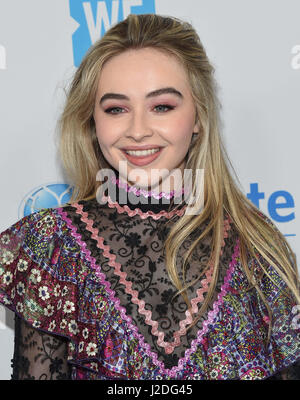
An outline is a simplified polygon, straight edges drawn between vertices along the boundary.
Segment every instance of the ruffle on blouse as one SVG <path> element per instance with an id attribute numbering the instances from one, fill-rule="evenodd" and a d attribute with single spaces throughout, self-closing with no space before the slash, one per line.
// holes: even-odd
<path id="1" fill-rule="evenodd" d="M 241 262 L 237 264 L 234 279 L 231 280 L 229 288 L 220 318 L 210 328 L 209 352 L 212 350 L 212 344 L 218 346 L 222 354 L 229 355 L 229 364 L 233 370 L 237 371 L 237 379 L 247 380 L 260 379 L 266 379 L 296 365 L 300 360 L 300 306 L 297 306 L 295 300 L 285 295 L 288 290 L 287 286 L 272 266 L 265 264 L 269 277 L 265 275 L 261 280 L 258 279 L 262 271 L 256 260 L 251 260 L 248 266 L 254 267 L 254 277 L 272 312 L 273 316 L 271 321 L 265 304 L 255 288 L 248 290 L 249 284 L 245 274 L 242 269 Z M 271 327 L 270 341 L 267 341 L 270 323 Z M 228 342 L 222 341 L 222 337 L 230 338 Z"/>
<path id="2" fill-rule="evenodd" d="M 265 379 L 300 359 L 300 327 L 299 308 L 290 300 L 266 277 L 260 284 L 271 306 L 274 318 L 270 345 L 264 346 L 269 323 L 266 309 L 255 290 L 247 291 L 248 283 L 240 265 L 238 244 L 221 290 L 202 332 L 199 331 L 197 340 L 188 352 L 185 360 L 171 372 L 158 365 L 141 344 L 141 337 L 131 330 L 121 313 L 118 301 L 111 301 L 110 291 L 101 279 L 101 274 L 97 274 L 83 242 L 76 240 L 75 228 L 71 235 L 70 228 L 56 209 L 44 209 L 20 220 L 0 234 L 0 302 L 29 323 L 32 327 L 42 331 L 65 337 L 69 340 L 68 351 L 68 362 L 76 366 L 77 371 L 75 379 Z M 270 267 L 269 271 L 276 278 L 276 272 Z"/>
<path id="3" fill-rule="evenodd" d="M 103 369 L 103 375 L 111 376 L 128 375 L 128 370 L 124 362 L 128 351 L 125 338 L 126 334 L 122 328 L 120 317 L 114 308 L 109 303 L 104 289 L 94 275 L 88 264 L 81 256 L 80 248 L 72 237 L 67 231 L 54 209 L 45 209 L 25 217 L 0 234 L 0 302 L 38 330 L 67 338 L 69 342 L 68 349 L 68 362 L 79 366 L 77 379 L 85 375 L 85 369 L 94 372 Z"/>

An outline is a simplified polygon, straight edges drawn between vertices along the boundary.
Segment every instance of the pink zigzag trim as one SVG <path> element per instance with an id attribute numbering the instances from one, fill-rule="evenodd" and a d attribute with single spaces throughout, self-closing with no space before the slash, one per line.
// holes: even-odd
<path id="1" fill-rule="evenodd" d="M 63 208 L 57 208 L 58 212 L 66 222 L 71 231 L 72 236 L 76 239 L 86 257 L 95 271 L 97 276 L 101 279 L 101 283 L 105 286 L 111 300 L 115 303 L 116 307 L 120 312 L 123 319 L 127 321 L 129 327 L 134 336 L 138 339 L 141 347 L 152 360 L 155 365 L 161 369 L 159 370 L 170 377 L 176 377 L 177 372 L 180 372 L 188 361 L 191 354 L 193 354 L 201 343 L 204 335 L 208 330 L 208 325 L 212 323 L 216 316 L 219 310 L 219 308 L 223 303 L 223 298 L 226 294 L 228 290 L 230 281 L 239 257 L 239 237 L 236 241 L 236 243 L 233 256 L 219 293 L 217 299 L 213 305 L 213 309 L 208 314 L 207 320 L 203 322 L 202 329 L 198 331 L 197 336 L 198 337 L 191 342 L 191 347 L 185 351 L 185 356 L 179 359 L 178 365 L 173 367 L 170 369 L 165 368 L 164 363 L 157 358 L 157 354 L 152 351 L 150 345 L 145 342 L 143 335 L 139 333 L 138 327 L 132 323 L 132 318 L 126 314 L 126 309 L 120 305 L 120 300 L 115 297 L 115 291 L 111 289 L 110 282 L 106 281 L 106 277 L 101 271 L 101 267 L 96 264 L 95 258 L 91 256 L 91 252 L 87 247 L 85 242 L 81 240 L 81 235 L 77 233 L 77 229 L 72 223 L 71 219 L 67 217 L 67 212 L 63 211 Z M 82 206 L 75 202 L 72 206 L 76 208 L 79 214 L 83 215 Z M 110 257 L 114 257 L 111 253 Z M 95 230 L 91 227 L 93 231 Z"/>
<path id="2" fill-rule="evenodd" d="M 169 192 L 163 192 L 157 193 L 154 191 L 149 191 L 142 189 L 138 189 L 138 188 L 134 186 L 130 186 L 125 182 L 121 182 L 121 180 L 117 178 L 113 175 L 111 181 L 115 184 L 124 189 L 128 192 L 132 192 L 137 196 L 141 195 L 141 194 L 145 197 L 153 197 L 157 199 L 159 199 L 162 197 L 169 199 L 174 196 L 176 197 L 178 194 L 178 196 L 184 193 L 184 188 L 181 189 L 181 192 L 178 193 L 174 190 L 168 193 Z"/>
<path id="3" fill-rule="evenodd" d="M 152 311 L 145 309 L 145 302 L 138 299 L 138 291 L 132 289 L 132 282 L 126 280 L 127 274 L 121 271 L 121 264 L 114 261 L 116 257 L 112 255 L 110 258 L 110 265 L 113 266 L 116 275 L 120 277 L 120 281 L 125 287 L 126 293 L 131 295 L 132 299 L 132 302 L 138 306 L 138 311 L 140 314 L 145 316 L 145 322 L 150 326 L 152 326 L 151 332 L 153 335 L 158 337 L 157 344 L 165 349 L 166 354 L 171 354 L 177 346 L 178 347 L 181 343 L 181 336 L 186 333 L 186 326 L 192 322 L 192 314 L 198 313 L 198 303 L 204 300 L 203 294 L 208 291 L 209 284 L 212 279 L 212 273 L 214 265 L 213 262 L 210 262 L 210 269 L 205 273 L 206 279 L 201 280 L 202 288 L 197 290 L 197 297 L 191 300 L 192 308 L 192 313 L 188 309 L 185 313 L 186 319 L 179 322 L 180 329 L 172 334 L 174 339 L 172 343 L 164 341 L 165 333 L 158 330 L 158 322 L 152 320 Z M 97 241 L 99 247 L 105 250 L 104 254 L 107 258 L 107 250 L 109 250 L 109 246 L 103 245 L 103 239 L 98 234 L 98 230 L 92 228 L 93 222 L 88 219 L 88 214 L 82 211 L 81 208 L 82 221 L 86 223 L 88 230 L 92 233 L 92 237 Z M 230 221 L 228 219 L 224 221 L 224 226 L 222 247 L 225 245 L 224 238 L 228 236 L 227 232 L 230 228 Z"/>
<path id="4" fill-rule="evenodd" d="M 188 309 L 185 313 L 186 319 L 179 322 L 180 329 L 173 334 L 174 341 L 172 343 L 164 341 L 164 334 L 156 330 L 153 334 L 159 337 L 157 344 L 164 348 L 166 353 L 169 354 L 173 352 L 175 347 L 179 346 L 181 343 L 180 337 L 186 333 L 186 326 L 192 322 L 192 314 L 196 314 L 198 311 L 198 303 L 204 300 L 203 294 L 208 291 L 209 284 L 212 279 L 212 273 L 214 266 L 214 262 L 209 262 L 210 267 L 205 273 L 206 279 L 201 280 L 201 284 L 202 288 L 197 290 L 197 297 L 191 300 L 192 308 L 192 313 Z M 228 235 L 227 231 L 230 227 L 229 223 L 224 223 L 224 227 L 223 238 Z M 223 247 L 225 243 L 223 239 L 222 245 Z"/>
<path id="5" fill-rule="evenodd" d="M 138 292 L 132 289 L 132 282 L 126 280 L 127 273 L 121 271 L 122 265 L 115 261 L 116 257 L 115 255 L 110 253 L 110 248 L 108 245 L 104 245 L 104 239 L 98 235 L 98 229 L 93 228 L 93 221 L 88 219 L 88 213 L 82 211 L 82 206 L 76 204 L 77 211 L 81 214 L 82 221 L 86 223 L 88 230 L 92 233 L 91 237 L 97 241 L 97 246 L 103 250 L 103 255 L 110 260 L 109 264 L 114 268 L 115 272 L 120 278 L 120 282 L 125 286 L 126 290 L 132 297 L 132 302 L 137 305 L 140 313 L 146 316 L 146 320 L 147 324 L 152 325 L 152 335 L 157 331 L 158 323 L 151 320 L 151 315 L 152 315 L 151 311 L 145 309 L 145 302 L 138 299 Z"/>
<path id="6" fill-rule="evenodd" d="M 179 210 L 172 210 L 169 212 L 162 210 L 158 213 L 154 213 L 153 211 L 144 212 L 143 213 L 141 209 L 137 208 L 135 210 L 131 210 L 127 205 L 122 206 L 117 203 L 118 202 L 113 202 L 110 197 L 111 196 L 106 196 L 102 195 L 102 201 L 107 201 L 110 208 L 117 208 L 118 213 L 120 214 L 125 212 L 130 216 L 140 215 L 142 219 L 144 219 L 148 217 L 151 217 L 156 220 L 162 217 L 171 218 L 173 215 L 177 214 L 177 215 L 181 216 L 185 213 L 186 204 L 183 208 Z"/>

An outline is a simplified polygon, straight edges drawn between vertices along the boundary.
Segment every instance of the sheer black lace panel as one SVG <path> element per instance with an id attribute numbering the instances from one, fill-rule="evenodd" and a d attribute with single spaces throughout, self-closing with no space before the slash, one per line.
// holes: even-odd
<path id="1" fill-rule="evenodd" d="M 163 242 L 166 237 L 171 225 L 166 224 L 167 218 L 163 217 L 157 220 L 150 217 L 143 220 L 140 215 L 133 216 L 118 213 L 116 209 L 101 205 L 95 200 L 79 202 L 83 207 L 83 211 L 88 213 L 88 218 L 94 222 L 93 227 L 99 229 L 99 236 L 104 237 L 104 244 L 110 246 L 110 252 L 116 256 L 116 261 L 122 265 L 121 270 L 126 272 L 128 281 L 132 281 L 132 288 L 138 292 L 138 299 L 145 301 L 145 309 L 152 311 L 152 320 L 158 322 L 158 331 L 165 333 L 164 341 L 172 343 L 174 333 L 180 329 L 179 322 L 186 319 L 185 313 L 187 306 L 182 297 L 178 296 L 171 300 L 177 290 L 171 281 L 166 269 Z M 233 230 L 229 230 L 229 236 L 225 240 L 224 252 L 221 257 L 220 269 L 216 289 L 207 309 L 196 325 L 181 336 L 181 343 L 173 349 L 172 353 L 166 354 L 165 348 L 159 345 L 157 341 L 157 336 L 151 333 L 152 326 L 145 322 L 145 315 L 138 313 L 138 306 L 131 301 L 131 294 L 126 293 L 125 285 L 121 283 L 119 277 L 102 252 L 97 246 L 97 242 L 93 239 L 85 224 L 72 206 L 68 206 L 65 210 L 82 236 L 82 240 L 86 243 L 88 248 L 105 275 L 121 304 L 125 308 L 147 343 L 151 346 L 151 350 L 157 354 L 159 360 L 164 362 L 166 368 L 171 368 L 178 364 L 179 359 L 185 356 L 185 351 L 191 347 L 192 340 L 196 339 L 198 330 L 202 328 L 203 321 L 207 319 L 208 314 L 216 300 L 233 255 L 236 242 L 236 236 Z M 196 279 L 206 266 L 210 255 L 211 238 L 201 242 L 186 269 L 186 282 L 190 283 Z M 185 253 L 195 239 L 205 227 L 203 226 L 182 244 L 177 259 L 178 264 L 177 270 L 182 271 L 182 264 Z M 190 300 L 198 296 L 196 291 L 202 287 L 200 282 L 204 277 L 203 275 L 194 286 L 189 288 L 187 292 Z M 176 216 L 168 223 L 172 224 L 180 217 Z M 198 303 L 199 310 L 202 303 Z M 179 275 L 183 279 L 181 271 Z M 207 293 L 203 293 L 204 299 Z"/>
<path id="2" fill-rule="evenodd" d="M 12 361 L 12 371 L 11 380 L 66 380 L 71 379 L 71 368 L 67 361 L 67 348 L 68 340 L 59 336 L 46 333 L 32 327 L 27 322 L 20 318 L 15 313 L 15 334 L 14 353 Z"/>
<path id="3" fill-rule="evenodd" d="M 300 360 L 298 360 L 298 361 L 286 368 L 267 378 L 265 379 L 268 380 L 300 380 Z"/>

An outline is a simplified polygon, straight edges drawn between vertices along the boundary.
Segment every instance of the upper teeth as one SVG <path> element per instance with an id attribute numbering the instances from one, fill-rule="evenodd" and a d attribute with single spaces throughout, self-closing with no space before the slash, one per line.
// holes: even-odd
<path id="1" fill-rule="evenodd" d="M 136 150 L 138 151 L 131 150 L 127 150 L 126 153 L 128 153 L 130 155 L 140 156 L 141 155 L 147 155 L 152 154 L 160 150 L 159 148 L 154 148 L 156 149 L 142 150 Z"/>

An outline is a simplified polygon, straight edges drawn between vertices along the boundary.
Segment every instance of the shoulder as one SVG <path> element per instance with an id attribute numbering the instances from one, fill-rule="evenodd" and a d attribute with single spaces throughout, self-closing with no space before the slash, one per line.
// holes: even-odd
<path id="1" fill-rule="evenodd" d="M 0 233 L 0 237 L 10 235 L 16 235 L 20 238 L 28 236 L 27 238 L 33 237 L 38 238 L 44 241 L 52 238 L 55 234 L 61 237 L 65 234 L 69 234 L 70 230 L 68 224 L 69 219 L 68 217 L 70 210 L 75 209 L 74 205 L 78 203 L 67 203 L 64 205 L 59 207 L 43 208 L 38 211 L 36 211 L 21 218 L 6 229 Z"/>
<path id="2" fill-rule="evenodd" d="M 284 290 L 287 289 L 286 278 L 293 273 L 298 273 L 295 255 L 281 231 L 269 217 L 260 210 L 256 210 L 258 219 L 257 228 L 258 234 L 255 242 L 252 246 L 251 252 L 247 248 L 248 265 L 253 283 L 259 284 L 261 289 L 268 298 L 273 299 Z"/>
<path id="3" fill-rule="evenodd" d="M 80 256 L 80 250 L 75 239 L 72 235 L 72 231 L 63 217 L 62 212 L 64 208 L 45 208 L 25 216 L 16 222 L 0 234 L 0 263 L 5 263 L 10 260 L 15 262 L 21 257 L 26 258 L 27 261 L 33 262 L 43 268 L 55 273 L 63 271 L 63 266 L 68 264 L 74 266 L 76 261 Z"/>
<path id="4" fill-rule="evenodd" d="M 26 233 L 30 233 L 36 235 L 45 235 L 45 237 L 50 235 L 59 230 L 59 222 L 61 219 L 60 214 L 57 208 L 44 208 L 40 210 L 24 216 L 14 223 L 4 231 L 0 235 L 11 233 L 21 235 Z"/>

